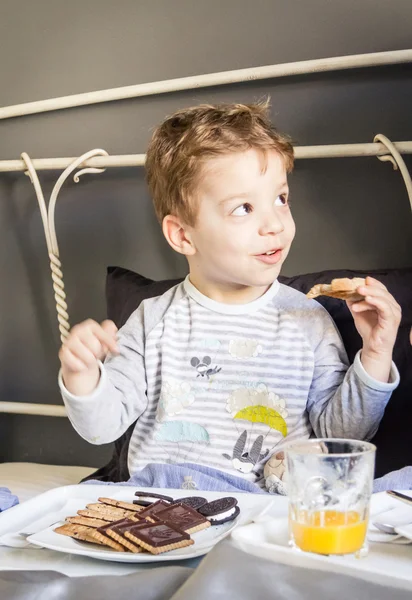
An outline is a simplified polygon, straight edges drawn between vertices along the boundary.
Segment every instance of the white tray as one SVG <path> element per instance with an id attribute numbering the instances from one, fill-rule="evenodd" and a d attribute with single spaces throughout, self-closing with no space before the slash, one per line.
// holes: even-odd
<path id="1" fill-rule="evenodd" d="M 137 488 L 124 486 L 74 485 L 51 490 L 9 510 L 0 516 L 0 536 L 21 531 L 29 530 L 31 525 L 40 519 L 45 519 L 41 530 L 27 538 L 28 542 L 37 546 L 68 554 L 79 555 L 101 560 L 134 563 L 145 563 L 169 561 L 179 561 L 204 555 L 212 549 L 214 545 L 228 535 L 237 525 L 251 520 L 273 504 L 273 497 L 266 495 L 244 494 L 226 494 L 219 492 L 201 492 L 197 491 L 152 489 L 148 491 L 166 494 L 176 498 L 191 495 L 201 495 L 209 501 L 228 495 L 237 497 L 240 515 L 236 521 L 210 527 L 206 530 L 197 533 L 192 536 L 195 543 L 191 546 L 159 555 L 139 554 L 118 552 L 81 542 L 54 532 L 55 528 L 64 521 L 65 517 L 76 514 L 77 510 L 85 507 L 88 503 L 97 501 L 98 497 L 103 496 L 131 502 L 135 498 L 134 493 Z"/>
<path id="2" fill-rule="evenodd" d="M 324 556 L 298 551 L 288 546 L 288 525 L 287 518 L 277 516 L 274 511 L 270 509 L 258 522 L 239 527 L 232 533 L 232 542 L 243 550 L 260 557 L 285 564 L 355 576 L 375 583 L 412 590 L 412 544 L 379 543 L 370 541 L 378 538 L 375 528 L 371 525 L 368 533 L 370 551 L 367 557 L 358 559 L 353 556 Z M 391 512 L 383 512 L 389 509 L 396 511 L 400 508 L 405 509 L 408 505 L 394 499 L 384 492 L 373 496 L 371 503 L 371 517 L 370 521 L 377 520 L 385 522 L 384 514 L 390 518 Z M 412 537 L 412 526 L 397 529 L 403 533 Z M 378 536 L 382 541 L 392 538 L 383 534 Z M 410 515 L 412 522 L 412 507 L 409 507 Z M 402 493 L 412 495 L 410 491 Z"/>

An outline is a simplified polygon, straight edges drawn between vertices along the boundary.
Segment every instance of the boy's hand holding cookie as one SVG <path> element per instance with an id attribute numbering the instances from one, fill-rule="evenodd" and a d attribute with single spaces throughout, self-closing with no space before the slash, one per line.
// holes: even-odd
<path id="1" fill-rule="evenodd" d="M 68 337 L 63 344 L 59 352 L 59 356 L 61 363 L 63 381 L 68 391 L 79 396 L 90 394 L 97 386 L 100 376 L 98 361 L 104 359 L 108 352 L 118 354 L 117 337 L 117 327 L 111 320 L 104 321 L 101 325 L 90 319 L 73 327 Z"/>
<path id="2" fill-rule="evenodd" d="M 346 300 L 349 309 L 354 319 L 355 325 L 363 341 L 363 347 L 361 355 L 361 363 L 369 375 L 380 381 L 388 382 L 390 374 L 392 359 L 392 354 L 401 318 L 401 308 L 394 298 L 383 284 L 368 275 L 364 285 L 359 286 L 356 291 L 364 299 L 359 301 Z"/>

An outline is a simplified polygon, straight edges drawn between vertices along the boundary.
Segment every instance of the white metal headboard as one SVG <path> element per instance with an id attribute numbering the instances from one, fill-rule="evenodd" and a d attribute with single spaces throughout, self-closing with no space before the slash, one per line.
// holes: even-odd
<path id="1" fill-rule="evenodd" d="M 212 86 L 320 72 L 406 63 L 412 62 L 412 49 L 320 59 L 238 70 L 130 86 L 57 98 L 0 108 L 0 119 L 5 119 L 67 108 L 117 100 Z M 133 167 L 145 165 L 145 154 L 111 156 L 103 149 L 94 149 L 77 158 L 58 158 L 32 159 L 23 152 L 20 160 L 0 160 L 0 172 L 13 172 L 22 171 L 29 175 L 34 186 L 40 209 L 49 255 L 61 341 L 67 337 L 70 327 L 54 218 L 58 195 L 65 181 L 74 173 L 74 181 L 78 182 L 81 175 L 88 173 L 100 173 L 111 167 Z M 412 141 L 392 142 L 382 134 L 377 134 L 372 143 L 294 147 L 295 159 L 375 156 L 382 161 L 390 161 L 395 169 L 399 169 L 404 180 L 412 210 L 412 181 L 401 154 L 412 154 Z M 0 412 L 49 416 L 67 416 L 64 406 L 14 402 L 0 402 Z M 56 183 L 46 206 L 37 170 L 64 169 Z"/>

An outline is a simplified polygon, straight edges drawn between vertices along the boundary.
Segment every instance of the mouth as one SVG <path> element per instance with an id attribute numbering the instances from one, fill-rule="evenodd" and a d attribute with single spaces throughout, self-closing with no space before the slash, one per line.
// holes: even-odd
<path id="1" fill-rule="evenodd" d="M 282 250 L 283 249 L 279 248 L 278 249 L 274 249 L 270 250 L 264 253 L 255 255 L 255 259 L 256 258 L 260 261 L 265 263 L 266 264 L 274 264 L 278 263 L 281 259 L 282 255 Z"/>

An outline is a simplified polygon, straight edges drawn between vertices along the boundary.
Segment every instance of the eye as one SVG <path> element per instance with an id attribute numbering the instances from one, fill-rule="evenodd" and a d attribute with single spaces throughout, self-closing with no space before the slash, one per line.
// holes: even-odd
<path id="1" fill-rule="evenodd" d="M 231 214 L 235 216 L 243 216 L 251 213 L 253 209 L 251 205 L 249 203 L 245 203 L 233 210 Z"/>
<path id="2" fill-rule="evenodd" d="M 278 206 L 286 206 L 288 203 L 288 198 L 286 194 L 280 194 L 275 200 L 275 205 Z"/>

